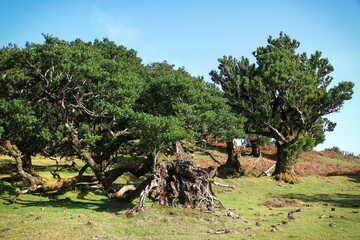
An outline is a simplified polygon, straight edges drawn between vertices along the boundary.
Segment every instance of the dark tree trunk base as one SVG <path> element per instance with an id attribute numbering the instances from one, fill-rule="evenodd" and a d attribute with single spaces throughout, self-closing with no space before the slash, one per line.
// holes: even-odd
<path id="1" fill-rule="evenodd" d="M 245 170 L 241 165 L 239 161 L 234 141 L 231 141 L 227 142 L 227 150 L 228 158 L 226 163 L 218 167 L 218 173 L 220 176 L 233 177 L 237 177 L 244 176 L 245 174 Z"/>
<path id="2" fill-rule="evenodd" d="M 282 181 L 286 183 L 294 184 L 299 183 L 299 181 L 297 177 L 294 173 L 279 173 L 281 174 L 274 175 L 275 180 Z"/>
<path id="3" fill-rule="evenodd" d="M 155 173 L 152 176 L 151 183 L 142 191 L 138 202 L 132 209 L 127 212 L 127 216 L 130 217 L 144 211 L 146 198 L 148 197 L 157 204 L 165 206 L 184 207 L 205 210 L 212 210 L 218 207 L 222 204 L 208 189 L 212 181 L 213 174 L 209 173 L 209 169 L 198 168 L 194 167 L 192 161 L 179 159 L 169 164 L 164 161 L 160 162 L 156 167 Z"/>

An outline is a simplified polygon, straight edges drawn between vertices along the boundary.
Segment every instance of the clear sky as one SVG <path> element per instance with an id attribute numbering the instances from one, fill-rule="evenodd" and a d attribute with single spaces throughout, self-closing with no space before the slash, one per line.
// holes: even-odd
<path id="1" fill-rule="evenodd" d="M 85 41 L 92 41 L 96 38 L 100 39 L 107 37 L 118 44 L 136 50 L 145 64 L 164 60 L 179 67 L 184 66 L 193 76 L 204 76 L 205 80 L 210 81 L 209 72 L 218 66 L 217 59 L 225 55 L 232 55 L 237 58 L 244 56 L 254 60 L 251 54 L 257 47 L 264 46 L 269 35 L 277 38 L 281 31 L 300 42 L 300 52 L 305 52 L 309 55 L 317 50 L 321 51 L 324 57 L 328 58 L 335 69 L 332 75 L 334 79 L 333 84 L 342 81 L 351 81 L 355 83 L 353 99 L 345 103 L 341 112 L 327 116 L 338 124 L 335 131 L 327 134 L 325 143 L 316 147 L 319 150 L 337 145 L 342 150 L 360 154 L 360 0 L 306 0 L 296 1 L 216 0 L 193 0 L 171 1 L 149 0 L 145 1 L 129 0 L 108 1 L 104 0 L 63 0 L 59 1 L 25 0 L 0 0 L 0 47 L 13 43 L 23 47 L 26 42 L 43 43 L 42 32 L 69 41 L 79 38 Z"/>

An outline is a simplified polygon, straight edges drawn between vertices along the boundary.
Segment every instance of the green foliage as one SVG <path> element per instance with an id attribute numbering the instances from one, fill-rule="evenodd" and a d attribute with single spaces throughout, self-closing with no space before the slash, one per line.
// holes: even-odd
<path id="1" fill-rule="evenodd" d="M 175 66 L 164 63 L 154 63 L 148 67 L 147 80 L 147 84 L 138 102 L 139 109 L 146 113 L 152 114 L 156 116 L 171 116 L 175 117 L 180 121 L 183 128 L 187 131 L 190 138 L 195 139 L 203 138 L 205 134 L 212 135 L 220 139 L 231 139 L 243 136 L 242 126 L 243 118 L 237 118 L 229 111 L 231 110 L 227 104 L 222 92 L 213 84 L 205 83 L 202 78 L 193 77 L 182 68 L 174 69 Z"/>
<path id="2" fill-rule="evenodd" d="M 269 37 L 267 46 L 258 48 L 253 54 L 256 59 L 256 64 L 250 64 L 249 59 L 242 57 L 240 61 L 230 56 L 219 59 L 219 72 L 214 71 L 210 73 L 214 82 L 220 84 L 234 112 L 244 115 L 247 119 L 245 126 L 246 132 L 263 135 L 275 139 L 278 145 L 286 144 L 292 149 L 287 149 L 288 153 L 292 154 L 296 157 L 300 152 L 309 149 L 318 143 L 324 141 L 324 132 L 333 130 L 335 124 L 324 118 L 325 115 L 339 111 L 345 101 L 351 99 L 354 84 L 350 82 L 341 82 L 336 86 L 329 89 L 329 85 L 333 79 L 330 75 L 334 68 L 327 59 L 321 57 L 321 52 L 317 51 L 308 58 L 306 53 L 299 54 L 295 51 L 301 44 L 297 41 L 280 32 L 280 37 L 276 39 Z"/>
<path id="3" fill-rule="evenodd" d="M 135 115 L 131 123 L 136 129 L 136 134 L 140 140 L 140 145 L 144 148 L 148 150 L 155 155 L 164 148 L 170 144 L 176 141 L 187 139 L 188 135 L 184 128 L 181 126 L 181 122 L 174 116 L 155 116 L 150 114 L 144 113 L 140 113 Z"/>

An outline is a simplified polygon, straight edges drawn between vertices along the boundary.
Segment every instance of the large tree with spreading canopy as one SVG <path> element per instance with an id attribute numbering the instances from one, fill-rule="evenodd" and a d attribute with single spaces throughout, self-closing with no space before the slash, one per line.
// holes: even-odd
<path id="1" fill-rule="evenodd" d="M 334 86 L 330 86 L 333 78 L 330 74 L 334 69 L 328 59 L 321 57 L 321 52 L 317 51 L 308 57 L 306 53 L 296 53 L 301 43 L 280 32 L 279 38 L 268 37 L 268 46 L 258 48 L 253 54 L 256 60 L 256 64 L 250 64 L 250 59 L 243 57 L 239 61 L 231 56 L 225 56 L 219 60 L 218 71 L 213 70 L 210 74 L 215 83 L 220 84 L 228 100 L 228 104 L 232 107 L 233 111 L 245 116 L 247 120 L 245 127 L 246 132 L 270 137 L 275 139 L 277 148 L 277 162 L 274 174 L 280 178 L 291 182 L 296 180 L 293 170 L 293 166 L 303 151 L 311 148 L 324 140 L 324 132 L 333 130 L 336 125 L 324 117 L 330 114 L 339 111 L 346 100 L 351 99 L 354 84 L 350 82 L 341 82 Z"/>

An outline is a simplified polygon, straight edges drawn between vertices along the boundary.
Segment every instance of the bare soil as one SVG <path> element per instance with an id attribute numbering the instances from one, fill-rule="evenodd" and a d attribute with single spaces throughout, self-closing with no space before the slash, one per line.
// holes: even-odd
<path id="1" fill-rule="evenodd" d="M 345 163 L 348 161 L 360 161 L 359 159 L 351 155 L 345 155 L 332 151 L 311 151 L 305 152 L 301 155 L 299 162 L 294 165 L 294 171 L 299 177 L 312 176 L 328 176 L 351 175 L 360 176 L 360 164 L 356 165 L 352 164 L 352 165 Z M 241 151 L 241 156 L 239 160 L 242 166 L 247 170 L 253 173 L 260 173 L 265 171 L 276 164 L 276 146 L 267 146 L 262 149 L 262 158 L 258 159 L 250 156 L 251 148 L 238 148 L 238 151 Z M 199 167 L 207 167 L 215 165 L 215 162 L 209 157 L 205 156 L 197 159 L 196 162 Z M 328 161 L 322 161 L 320 156 L 341 160 L 341 163 L 339 163 Z M 222 156 L 217 158 L 224 164 L 226 161 L 226 155 L 220 155 Z M 218 143 L 217 146 L 225 149 L 227 143 Z"/>

